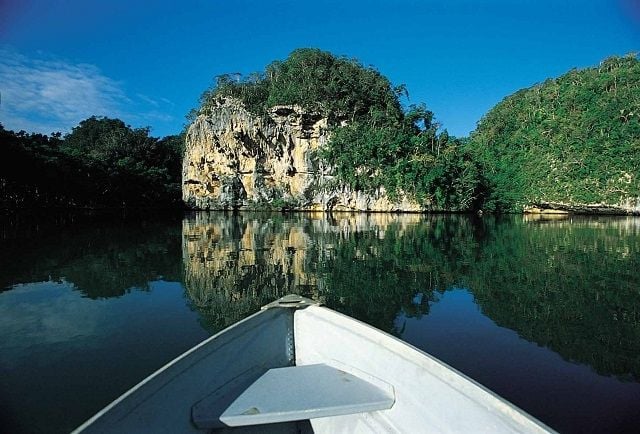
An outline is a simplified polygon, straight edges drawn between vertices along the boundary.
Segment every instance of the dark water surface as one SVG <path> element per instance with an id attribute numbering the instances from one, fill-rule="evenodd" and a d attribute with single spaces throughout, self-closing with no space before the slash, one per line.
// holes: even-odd
<path id="1" fill-rule="evenodd" d="M 294 292 L 322 300 L 326 305 L 396 335 L 452 365 L 561 432 L 637 432 L 640 425 L 640 218 L 572 218 L 544 220 L 520 216 L 493 217 L 394 215 L 309 215 L 196 213 L 183 216 L 114 215 L 16 216 L 0 220 L 0 428 L 4 432 L 67 432 L 168 361 L 220 329 L 244 317 L 281 295 Z"/>

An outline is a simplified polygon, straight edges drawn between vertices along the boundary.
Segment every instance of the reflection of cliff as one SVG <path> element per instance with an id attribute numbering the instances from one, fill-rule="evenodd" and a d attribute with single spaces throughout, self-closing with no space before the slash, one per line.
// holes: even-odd
<path id="1" fill-rule="evenodd" d="M 97 298 L 120 296 L 135 288 L 145 289 L 149 281 L 161 279 L 178 281 L 181 273 L 179 223 L 175 216 L 127 215 L 116 212 L 96 212 L 87 214 L 73 213 L 32 217 L 23 215 L 2 219 L 2 247 L 0 251 L 0 263 L 8 265 L 0 268 L 0 290 L 9 288 L 16 284 L 53 280 L 57 281 L 64 280 L 71 283 L 88 297 Z"/>
<path id="2" fill-rule="evenodd" d="M 204 318 L 206 324 L 211 330 L 216 330 L 239 320 L 262 305 L 288 293 L 300 293 L 311 296 L 316 285 L 315 275 L 308 273 L 307 249 L 313 249 L 301 226 L 285 222 L 278 216 L 271 218 L 252 218 L 240 215 L 212 214 L 198 213 L 183 221 L 183 256 L 185 285 L 191 302 Z"/>
<path id="3" fill-rule="evenodd" d="M 375 245 L 381 239 L 403 239 L 403 234 L 422 220 L 420 216 L 400 216 L 387 214 L 361 215 L 347 215 L 326 219 L 320 214 L 315 218 L 301 214 L 285 217 L 279 214 L 231 215 L 216 213 L 196 213 L 183 221 L 183 255 L 186 287 L 193 306 L 200 312 L 209 328 L 215 330 L 238 320 L 272 300 L 288 293 L 297 293 L 323 300 L 331 307 L 341 310 L 391 331 L 395 316 L 405 300 L 410 305 L 414 294 L 419 291 L 414 284 L 401 284 L 389 292 L 387 278 L 398 281 L 404 276 L 414 276 L 418 271 L 407 271 L 409 251 L 396 260 L 397 266 L 389 268 L 384 263 L 394 254 Z M 386 278 L 371 286 L 372 273 Z M 345 271 L 359 281 L 343 277 Z"/>

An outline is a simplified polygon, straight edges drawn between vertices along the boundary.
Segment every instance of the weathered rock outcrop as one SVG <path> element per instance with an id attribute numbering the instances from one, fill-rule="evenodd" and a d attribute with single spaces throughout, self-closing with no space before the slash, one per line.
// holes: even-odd
<path id="1" fill-rule="evenodd" d="M 626 202 L 619 204 L 607 204 L 599 203 L 589 204 L 569 203 L 547 202 L 540 202 L 532 203 L 530 206 L 524 207 L 524 212 L 530 214 L 586 214 L 609 215 L 640 215 L 640 198 L 627 198 Z"/>
<path id="2" fill-rule="evenodd" d="M 197 209 L 270 209 L 286 207 L 291 209 L 322 211 L 401 211 L 418 212 L 427 210 L 429 205 L 422 205 L 405 198 L 395 201 L 390 200 L 382 188 L 372 194 L 367 194 L 339 184 L 333 175 L 330 167 L 324 167 L 315 154 L 328 140 L 328 120 L 320 114 L 305 111 L 298 106 L 273 106 L 265 116 L 257 116 L 247 111 L 241 103 L 233 99 L 221 98 L 208 115 L 200 115 L 189 128 L 186 139 L 186 147 L 183 166 L 183 200 L 189 207 Z"/>

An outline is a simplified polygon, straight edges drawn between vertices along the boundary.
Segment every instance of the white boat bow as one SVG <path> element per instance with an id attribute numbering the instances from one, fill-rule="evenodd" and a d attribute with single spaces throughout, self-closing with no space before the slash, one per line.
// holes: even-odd
<path id="1" fill-rule="evenodd" d="M 208 432 L 373 433 L 387 432 L 396 433 L 550 433 L 551 429 L 523 411 L 444 363 L 396 338 L 359 321 L 326 308 L 309 299 L 291 295 L 265 306 L 262 310 L 213 336 L 177 358 L 144 380 L 79 427 L 74 433 Z"/>

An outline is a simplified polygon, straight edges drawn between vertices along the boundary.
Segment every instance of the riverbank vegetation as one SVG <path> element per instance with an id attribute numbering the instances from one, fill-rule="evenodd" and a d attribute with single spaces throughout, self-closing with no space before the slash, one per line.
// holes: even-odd
<path id="1" fill-rule="evenodd" d="M 569 204 L 595 204 L 624 205 L 626 201 L 640 199 L 640 69 L 640 60 L 634 54 L 623 57 L 610 57 L 597 66 L 580 70 L 574 69 L 561 76 L 519 91 L 500 102 L 481 119 L 469 142 L 474 160 L 479 164 L 486 182 L 484 208 L 493 211 L 521 211 L 524 206 L 543 202 L 559 202 Z"/>
<path id="2" fill-rule="evenodd" d="M 181 136 L 169 136 L 161 139 L 149 136 L 149 128 L 133 129 L 120 120 L 101 117 L 92 117 L 81 122 L 66 136 L 56 133 L 49 136 L 21 131 L 16 133 L 0 126 L 0 207 L 5 209 L 38 207 L 83 208 L 158 207 L 176 207 L 180 202 L 181 157 L 183 148 Z"/>

